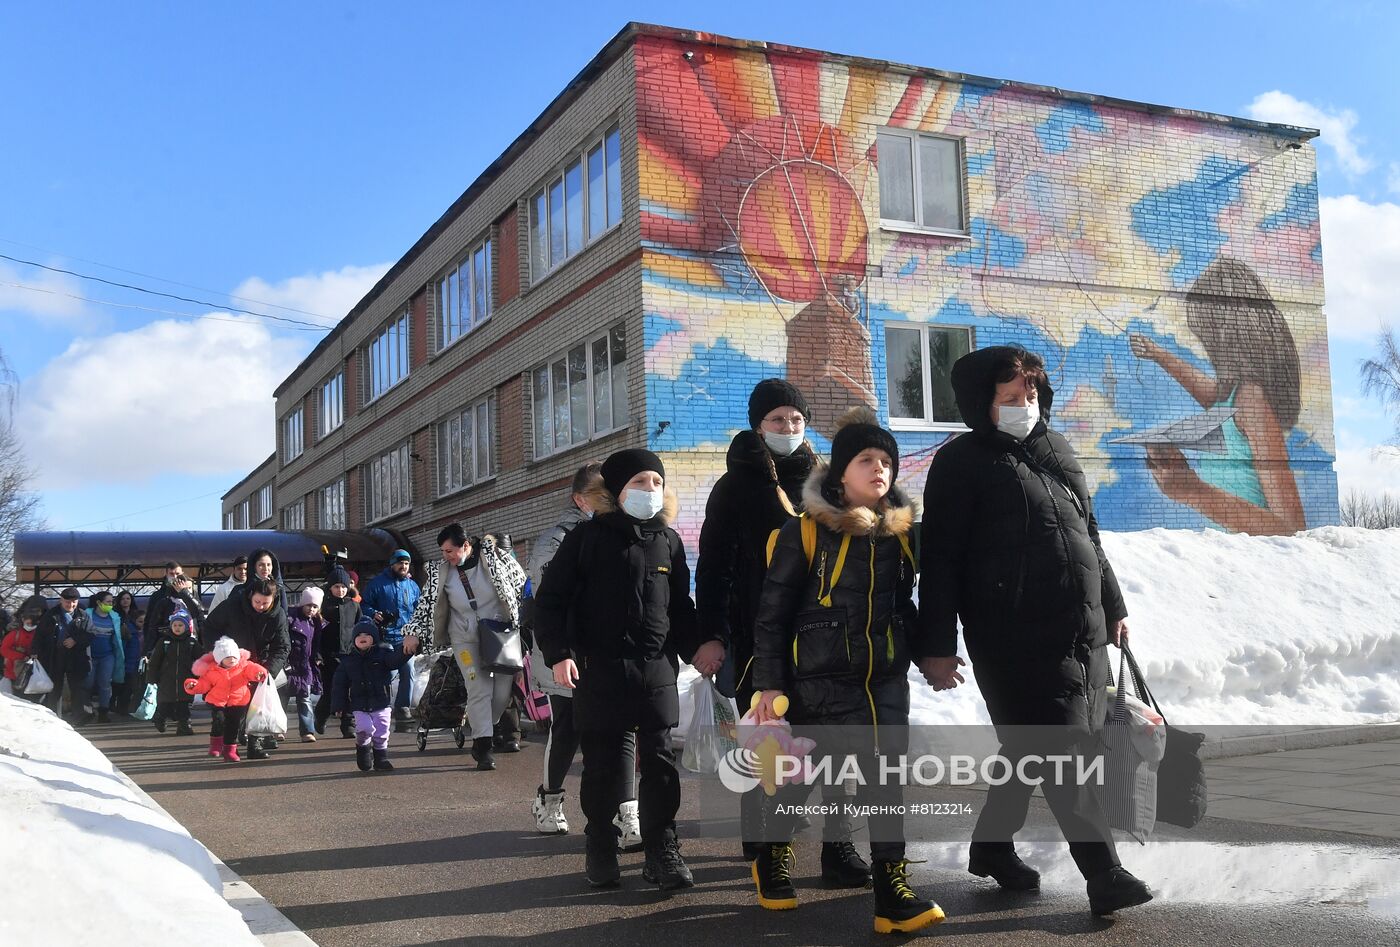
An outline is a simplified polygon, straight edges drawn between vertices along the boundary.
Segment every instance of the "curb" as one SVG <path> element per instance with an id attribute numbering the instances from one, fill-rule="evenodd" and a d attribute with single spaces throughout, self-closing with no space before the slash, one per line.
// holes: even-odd
<path id="1" fill-rule="evenodd" d="M 215 865 L 225 901 L 241 915 L 251 934 L 266 947 L 295 947 L 316 946 L 314 941 L 216 855 L 200 842 Z M 132 790 L 152 808 L 164 814 L 177 824 L 182 824 L 119 768 L 113 764 L 113 769 Z"/>
<path id="2" fill-rule="evenodd" d="M 1400 723 L 1377 723 L 1292 730 L 1283 732 L 1248 735 L 1209 740 L 1200 747 L 1200 759 L 1219 759 L 1259 755 L 1290 750 L 1312 749 L 1400 739 Z"/>

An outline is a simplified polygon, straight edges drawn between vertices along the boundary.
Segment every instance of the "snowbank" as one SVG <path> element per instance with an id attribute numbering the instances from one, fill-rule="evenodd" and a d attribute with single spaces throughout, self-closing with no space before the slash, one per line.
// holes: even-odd
<path id="1" fill-rule="evenodd" d="M 155 809 L 125 783 L 102 753 L 47 709 L 0 694 L 0 856 L 0 873 L 11 892 L 0 914 L 0 944 L 257 944 L 237 911 L 225 903 L 215 866 L 206 849 L 165 813 Z"/>
<path id="2" fill-rule="evenodd" d="M 1211 531 L 1157 530 L 1103 534 L 1102 540 L 1128 603 L 1132 647 L 1148 682 L 1173 723 L 1201 725 L 1330 725 L 1400 720 L 1400 530 L 1324 527 L 1288 537 L 1255 537 Z M 933 693 L 913 674 L 912 716 L 916 723 L 979 723 L 987 720 L 972 674 L 965 668 L 968 683 L 951 692 Z"/>

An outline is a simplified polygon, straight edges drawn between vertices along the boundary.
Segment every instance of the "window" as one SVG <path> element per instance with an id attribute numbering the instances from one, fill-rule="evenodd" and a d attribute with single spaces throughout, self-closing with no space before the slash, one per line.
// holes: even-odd
<path id="1" fill-rule="evenodd" d="M 323 438 L 341 426 L 344 420 L 344 373 L 342 369 L 321 385 L 319 398 L 318 437 Z"/>
<path id="2" fill-rule="evenodd" d="M 409 508 L 411 501 L 410 481 L 411 477 L 410 454 L 409 445 L 405 443 L 385 454 L 371 460 L 366 468 L 366 515 L 369 523 Z"/>
<path id="3" fill-rule="evenodd" d="M 270 518 L 273 514 L 273 488 L 270 483 L 261 487 L 258 492 L 256 509 L 257 515 L 255 522 L 260 523 Z"/>
<path id="4" fill-rule="evenodd" d="M 305 500 L 302 498 L 282 510 L 282 528 L 289 530 L 304 530 L 306 525 L 306 513 Z"/>
<path id="5" fill-rule="evenodd" d="M 539 458 L 625 426 L 627 422 L 627 377 L 625 327 L 619 323 L 603 334 L 577 345 L 534 371 L 532 377 L 534 436 L 534 457 Z"/>
<path id="6" fill-rule="evenodd" d="M 239 506 L 239 529 L 247 529 L 251 527 L 250 516 L 250 500 L 243 500 Z"/>
<path id="7" fill-rule="evenodd" d="M 488 396 L 462 411 L 439 422 L 437 426 L 438 495 L 445 495 L 491 477 L 495 472 L 494 442 L 495 398 Z"/>
<path id="8" fill-rule="evenodd" d="M 369 385 L 369 401 L 375 400 L 399 382 L 409 374 L 409 312 L 405 311 L 386 326 L 384 330 L 372 340 L 367 349 L 367 365 Z"/>
<path id="9" fill-rule="evenodd" d="M 493 306 L 491 288 L 491 240 L 487 238 L 468 252 L 456 265 L 438 279 L 436 288 L 437 336 L 439 349 L 446 347 L 490 318 Z"/>
<path id="10" fill-rule="evenodd" d="M 622 202 L 619 129 L 614 127 L 586 144 L 555 176 L 529 199 L 531 280 L 536 281 L 551 270 L 622 220 Z"/>
<path id="11" fill-rule="evenodd" d="M 225 530 L 231 530 L 235 529 L 235 512 L 229 512 L 225 514 L 224 521 L 224 526 Z"/>
<path id="12" fill-rule="evenodd" d="M 346 513 L 346 480 L 342 478 L 321 488 L 319 508 L 320 512 L 319 525 L 322 530 L 343 530 L 347 528 Z"/>
<path id="13" fill-rule="evenodd" d="M 880 215 L 883 221 L 940 231 L 965 232 L 962 189 L 963 159 L 960 140 L 896 129 L 884 129 L 878 135 L 878 172 L 880 191 Z"/>
<path id="14" fill-rule="evenodd" d="M 950 379 L 953 362 L 972 349 L 972 330 L 965 327 L 924 326 L 905 324 L 887 324 L 885 330 L 887 401 L 892 426 L 904 428 L 927 426 L 963 425 L 961 415 L 957 407 Z"/>
<path id="15" fill-rule="evenodd" d="M 302 407 L 298 407 L 283 420 L 283 464 L 290 463 L 299 457 L 304 452 L 304 411 Z"/>

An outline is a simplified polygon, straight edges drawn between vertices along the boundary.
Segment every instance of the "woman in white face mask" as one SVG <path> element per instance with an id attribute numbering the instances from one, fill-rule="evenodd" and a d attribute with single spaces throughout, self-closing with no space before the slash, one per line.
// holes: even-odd
<path id="1" fill-rule="evenodd" d="M 997 346 L 973 352 L 954 363 L 951 379 L 959 410 L 971 432 L 950 440 L 935 455 L 925 484 L 919 609 L 921 633 L 914 649 L 918 666 L 935 690 L 956 687 L 963 679 L 958 651 L 958 623 L 992 722 L 1003 742 L 1000 755 L 1012 760 L 1063 755 L 1093 757 L 1106 709 L 1107 645 L 1127 642 L 1127 606 L 1101 545 L 1086 477 L 1067 439 L 1047 425 L 1054 394 L 1040 357 L 1017 347 Z M 1086 881 L 1091 911 L 1102 915 L 1152 899 L 1148 887 L 1122 868 L 1096 791 L 1044 772 L 1043 792 L 1069 843 L 1070 853 Z M 1038 888 L 1040 875 L 1017 857 L 1012 837 L 1024 822 L 1034 785 L 1014 778 L 989 790 L 973 832 L 968 871 L 1016 891 Z"/>

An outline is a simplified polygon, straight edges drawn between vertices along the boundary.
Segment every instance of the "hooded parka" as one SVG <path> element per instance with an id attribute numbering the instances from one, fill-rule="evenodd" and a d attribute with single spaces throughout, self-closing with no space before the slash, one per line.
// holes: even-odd
<path id="1" fill-rule="evenodd" d="M 1085 475 L 1066 438 L 1047 427 L 1054 391 L 1046 384 L 1037 389 L 1041 418 L 1023 442 L 995 427 L 990 414 L 995 387 L 994 364 L 1014 350 L 996 346 L 967 355 L 954 365 L 952 383 L 960 412 L 971 431 L 949 441 L 935 454 L 925 486 L 921 552 L 920 616 L 924 631 L 915 657 L 956 655 L 958 620 L 993 723 L 1001 725 L 1065 725 L 1098 728 L 1104 720 L 1108 630 L 1128 614 L 1115 576 L 1102 549 Z"/>
<path id="2" fill-rule="evenodd" d="M 742 430 L 734 438 L 727 453 L 727 468 L 710 493 L 699 541 L 699 555 L 696 571 L 696 605 L 701 643 L 718 640 L 724 647 L 740 705 L 746 707 L 753 688 L 750 663 L 753 653 L 753 630 L 767 569 L 767 546 L 772 532 L 797 516 L 803 507 L 802 490 L 818 459 L 805 441 L 789 456 L 776 456 L 756 430 Z"/>
<path id="3" fill-rule="evenodd" d="M 573 693 L 575 718 L 579 731 L 658 730 L 678 725 L 679 705 L 676 684 L 679 657 L 692 658 L 696 647 L 695 609 L 690 594 L 690 573 L 681 539 L 670 526 L 679 508 L 674 492 L 666 489 L 662 512 L 642 523 L 619 509 L 615 497 L 600 485 L 585 494 L 596 516 L 565 535 L 535 595 L 535 634 L 549 667 L 569 657 L 578 662 L 580 679 Z"/>

